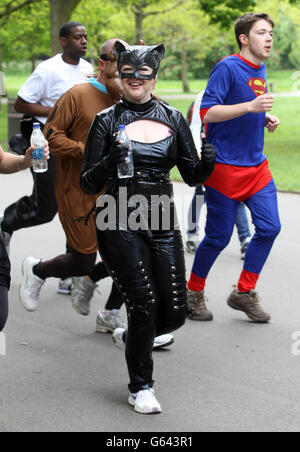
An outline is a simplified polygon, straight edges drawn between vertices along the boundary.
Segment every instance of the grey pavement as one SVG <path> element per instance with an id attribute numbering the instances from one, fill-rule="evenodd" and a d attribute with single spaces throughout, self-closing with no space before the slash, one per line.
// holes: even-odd
<path id="1" fill-rule="evenodd" d="M 57 218 L 50 224 L 17 232 L 13 237 L 11 246 L 12 280 L 10 295 L 10 317 L 6 328 L 7 354 L 0 357 L 0 432 L 174 432 L 235 431 L 300 431 L 300 356 L 292 355 L 292 345 L 297 353 L 300 347 L 292 338 L 293 333 L 300 331 L 299 275 L 300 243 L 299 227 L 300 213 L 300 196 L 289 194 L 278 194 L 283 228 L 261 277 L 258 288 L 266 309 L 272 314 L 272 322 L 268 325 L 251 324 L 243 314 L 229 309 L 226 305 L 226 300 L 242 269 L 236 233 L 230 245 L 219 258 L 209 277 L 207 294 L 215 319 L 213 323 L 199 323 L 188 320 L 185 326 L 175 334 L 175 343 L 170 349 L 154 353 L 156 391 L 163 408 L 163 414 L 149 417 L 137 414 L 127 404 L 127 389 L 128 377 L 123 353 L 113 346 L 110 334 L 95 334 L 96 311 L 103 307 L 110 288 L 109 280 L 100 283 L 101 296 L 97 293 L 93 299 L 91 316 L 85 318 L 80 316 L 72 309 L 69 297 L 56 294 L 57 281 L 51 278 L 42 290 L 39 309 L 34 313 L 26 312 L 20 305 L 18 295 L 21 262 L 27 255 L 50 258 L 64 251 L 64 235 Z M 0 210 L 31 190 L 31 176 L 28 172 L 1 177 Z M 194 191 L 182 184 L 175 184 L 180 218 L 185 219 L 181 211 L 188 205 Z M 186 255 L 187 276 L 191 268 L 194 256 Z"/>

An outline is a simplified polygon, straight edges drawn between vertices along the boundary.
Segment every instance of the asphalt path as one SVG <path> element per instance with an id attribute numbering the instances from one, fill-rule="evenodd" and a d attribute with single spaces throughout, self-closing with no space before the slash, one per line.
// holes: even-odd
<path id="1" fill-rule="evenodd" d="M 215 318 L 213 323 L 201 323 L 188 320 L 185 326 L 175 334 L 175 342 L 171 349 L 154 353 L 156 392 L 163 409 L 163 414 L 149 417 L 137 414 L 127 405 L 128 389 L 128 377 L 123 353 L 113 346 L 110 334 L 95 334 L 96 311 L 104 306 L 111 284 L 109 278 L 99 284 L 101 295 L 96 293 L 92 301 L 91 315 L 85 318 L 78 315 L 71 306 L 69 297 L 56 294 L 57 280 L 49 279 L 41 292 L 39 309 L 34 313 L 27 312 L 21 307 L 18 296 L 21 262 L 27 256 L 50 258 L 64 252 L 65 238 L 57 217 L 50 224 L 16 232 L 11 242 L 12 284 L 10 294 L 10 316 L 5 330 L 7 345 L 6 356 L 0 356 L 0 432 L 133 432 L 276 431 L 300 431 L 300 394 L 299 383 L 300 367 L 299 344 L 291 336 L 300 330 L 299 276 L 300 242 L 299 228 L 300 210 L 300 196 L 289 194 L 279 194 L 279 199 L 283 230 L 275 245 L 258 285 L 264 308 L 272 314 L 272 322 L 268 325 L 253 324 L 241 313 L 228 309 L 226 300 L 242 269 L 236 232 L 230 244 L 217 261 L 208 279 L 207 297 Z M 1 177 L 0 210 L 31 190 L 31 174 L 27 172 Z M 183 184 L 176 184 L 175 189 L 180 219 L 184 223 L 186 209 L 194 191 Z M 193 262 L 193 255 L 186 255 L 187 277 Z M 204 212 L 200 222 L 204 224 Z"/>

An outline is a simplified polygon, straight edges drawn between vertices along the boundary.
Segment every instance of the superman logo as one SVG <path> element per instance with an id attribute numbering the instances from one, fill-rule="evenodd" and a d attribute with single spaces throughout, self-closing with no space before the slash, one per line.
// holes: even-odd
<path id="1" fill-rule="evenodd" d="M 267 83 L 265 79 L 261 78 L 250 78 L 248 84 L 249 86 L 253 91 L 257 97 L 261 95 L 266 94 L 267 90 Z"/>

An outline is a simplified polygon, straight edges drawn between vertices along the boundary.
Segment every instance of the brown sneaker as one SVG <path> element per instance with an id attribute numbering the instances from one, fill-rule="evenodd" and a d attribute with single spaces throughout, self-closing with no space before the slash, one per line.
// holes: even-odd
<path id="1" fill-rule="evenodd" d="M 250 293 L 239 293 L 237 289 L 234 289 L 227 301 L 228 306 L 235 310 L 238 310 L 243 312 L 253 321 L 257 323 L 267 323 L 271 320 L 271 316 L 262 309 L 258 295 L 253 289 Z"/>
<path id="2" fill-rule="evenodd" d="M 213 321 L 213 314 L 207 309 L 206 304 L 207 299 L 204 295 L 204 291 L 196 292 L 188 290 L 187 298 L 188 312 L 188 316 L 191 320 L 206 321 Z"/>

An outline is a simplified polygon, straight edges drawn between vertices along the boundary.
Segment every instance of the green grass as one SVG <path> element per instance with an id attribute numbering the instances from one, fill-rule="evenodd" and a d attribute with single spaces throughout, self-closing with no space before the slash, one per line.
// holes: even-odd
<path id="1" fill-rule="evenodd" d="M 17 93 L 22 85 L 24 84 L 28 77 L 28 75 L 19 75 L 15 74 L 17 75 L 12 75 L 8 77 L 6 77 L 6 82 L 7 96 L 10 98 L 15 98 L 17 97 Z"/>
<path id="2" fill-rule="evenodd" d="M 295 83 L 295 78 L 293 81 L 293 75 L 298 71 L 294 70 L 283 70 L 281 71 L 275 71 L 277 72 L 268 71 L 268 78 L 269 86 L 272 85 L 272 91 L 276 93 L 283 92 L 290 92 L 294 90 L 300 89 L 298 84 L 298 89 Z M 166 80 L 159 80 L 156 87 L 156 93 L 161 96 L 163 94 L 178 94 L 182 93 L 182 85 L 180 80 L 164 81 Z M 203 79 L 201 80 L 193 80 L 189 81 L 190 93 L 197 93 L 200 91 L 205 89 L 208 79 Z M 299 80 L 299 77 L 296 79 Z"/>
<path id="3" fill-rule="evenodd" d="M 293 81 L 293 75 L 298 71 L 294 70 L 283 70 L 285 71 L 268 72 L 268 79 L 269 85 L 273 83 L 273 92 L 277 93 L 282 92 L 287 92 L 296 91 L 300 89 L 299 86 L 299 82 L 298 84 L 298 88 L 295 84 L 295 78 Z M 299 77 L 296 79 L 299 80 Z"/>
<path id="4" fill-rule="evenodd" d="M 269 159 L 271 169 L 276 183 L 279 189 L 283 190 L 287 190 L 300 192 L 300 130 L 299 126 L 300 108 L 300 98 L 287 98 L 281 97 L 276 99 L 275 106 L 272 112 L 281 119 L 281 126 L 272 134 L 266 133 L 265 148 L 265 152 Z"/>
<path id="5" fill-rule="evenodd" d="M 172 81 L 159 80 L 157 83 L 155 93 L 159 95 L 160 96 L 164 94 L 183 94 L 182 88 L 182 84 L 180 80 L 170 80 Z M 200 91 L 204 90 L 207 83 L 207 79 L 203 79 L 199 80 L 193 80 L 189 81 L 190 93 L 195 94 L 199 93 Z"/>
<path id="6" fill-rule="evenodd" d="M 29 62 L 19 63 L 12 63 L 14 62 L 8 64 L 4 64 L 3 71 L 5 75 L 6 87 L 7 93 L 7 97 L 15 98 L 18 91 L 30 75 L 31 71 L 31 65 Z"/>
<path id="7" fill-rule="evenodd" d="M 30 63 L 21 63 L 17 64 L 12 63 L 4 66 L 4 72 L 6 76 L 6 81 L 8 97 L 16 97 L 17 92 L 30 74 L 31 68 Z M 274 92 L 291 92 L 295 84 L 295 80 L 292 79 L 294 73 L 298 71 L 292 70 L 272 71 L 268 70 L 268 76 L 269 84 L 273 84 Z M 178 94 L 182 93 L 182 84 L 180 80 L 159 80 L 157 84 L 156 92 L 158 95 L 167 94 Z M 204 90 L 207 83 L 207 79 L 203 79 L 199 80 L 189 80 L 190 92 L 195 94 L 202 90 Z"/>

